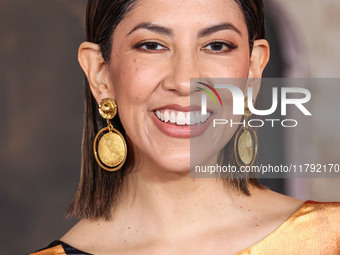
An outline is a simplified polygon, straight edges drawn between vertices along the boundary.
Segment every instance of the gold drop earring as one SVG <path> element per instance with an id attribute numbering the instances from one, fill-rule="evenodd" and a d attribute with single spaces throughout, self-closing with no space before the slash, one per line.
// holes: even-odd
<path id="1" fill-rule="evenodd" d="M 100 130 L 97 134 L 94 140 L 93 146 L 94 154 L 96 160 L 100 167 L 107 171 L 116 171 L 120 169 L 124 164 L 126 160 L 127 154 L 127 148 L 125 140 L 122 134 L 117 130 L 113 126 L 110 120 L 116 116 L 117 112 L 117 108 L 116 104 L 114 100 L 110 98 L 106 98 L 101 101 L 99 108 L 99 112 L 102 117 L 107 121 L 108 126 Z"/>
<path id="2" fill-rule="evenodd" d="M 239 167 L 244 166 L 252 166 L 256 159 L 258 147 L 258 142 L 256 133 L 253 128 L 248 125 L 248 119 L 252 114 L 248 107 L 247 98 L 244 103 L 245 105 L 244 113 L 244 117 L 245 125 L 240 128 L 236 134 L 234 145 L 234 154 L 235 160 Z"/>

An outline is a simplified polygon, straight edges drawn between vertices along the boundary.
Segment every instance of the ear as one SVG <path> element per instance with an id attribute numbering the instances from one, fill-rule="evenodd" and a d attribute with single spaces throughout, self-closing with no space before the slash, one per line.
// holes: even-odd
<path id="1" fill-rule="evenodd" d="M 250 62 L 249 74 L 248 77 L 251 78 L 261 78 L 264 70 L 269 60 L 270 56 L 270 48 L 268 42 L 264 39 L 259 39 L 254 41 L 254 43 L 251 57 Z"/>
<path id="2" fill-rule="evenodd" d="M 84 72 L 87 77 L 90 87 L 91 91 L 98 104 L 102 101 L 101 100 L 108 97 L 113 98 L 112 85 L 111 87 L 110 80 L 109 69 L 104 59 L 101 55 L 100 46 L 96 44 L 88 42 L 85 42 L 80 45 L 78 52 L 78 60 Z"/>
<path id="3" fill-rule="evenodd" d="M 248 78 L 248 82 L 247 87 L 252 87 L 253 89 L 253 99 L 255 100 L 257 96 L 260 89 L 261 80 L 263 72 L 269 60 L 270 56 L 270 49 L 269 45 L 267 41 L 263 39 L 258 39 L 260 40 L 255 40 L 254 42 L 250 63 Z"/>

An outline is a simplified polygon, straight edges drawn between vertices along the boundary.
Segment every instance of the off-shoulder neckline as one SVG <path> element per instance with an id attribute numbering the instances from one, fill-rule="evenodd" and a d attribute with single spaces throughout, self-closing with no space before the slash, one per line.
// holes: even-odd
<path id="1" fill-rule="evenodd" d="M 289 216 L 277 227 L 270 233 L 264 237 L 264 238 L 250 246 L 236 253 L 237 254 L 241 254 L 247 250 L 263 242 L 269 238 L 274 234 L 278 232 L 285 224 L 297 214 L 308 204 L 314 204 L 333 203 L 331 202 L 321 202 L 310 200 L 306 200 Z M 66 248 L 71 250 L 80 254 L 87 255 L 93 255 L 90 253 L 84 252 L 76 248 L 75 248 L 68 244 L 60 240 L 55 240 L 51 245 L 53 244 L 56 245 L 60 244 Z"/>

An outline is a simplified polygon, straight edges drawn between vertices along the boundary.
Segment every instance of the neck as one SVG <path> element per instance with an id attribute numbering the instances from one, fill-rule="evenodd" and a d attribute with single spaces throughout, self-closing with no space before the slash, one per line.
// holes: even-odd
<path id="1" fill-rule="evenodd" d="M 204 229 L 204 227 L 219 226 L 221 218 L 232 218 L 232 215 L 236 215 L 242 206 L 249 197 L 238 193 L 224 183 L 223 179 L 208 179 L 190 178 L 189 172 L 181 173 L 176 172 L 148 170 L 143 168 L 135 171 L 127 175 L 123 187 L 121 201 L 115 212 L 114 218 L 125 217 L 123 221 L 135 226 L 135 228 L 140 229 L 147 224 L 149 230 L 154 229 L 150 232 L 158 233 L 167 231 L 167 235 L 171 237 L 178 235 L 178 229 L 185 230 L 186 233 Z M 128 216 L 125 212 L 129 212 Z"/>

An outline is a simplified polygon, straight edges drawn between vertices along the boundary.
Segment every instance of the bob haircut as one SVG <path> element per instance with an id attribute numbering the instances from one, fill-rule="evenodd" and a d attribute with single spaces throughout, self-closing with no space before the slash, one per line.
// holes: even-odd
<path id="1" fill-rule="evenodd" d="M 93 152 L 93 143 L 96 133 L 105 126 L 105 122 L 98 113 L 98 107 L 96 101 L 92 95 L 89 86 L 86 76 L 84 79 L 84 114 L 83 129 L 81 151 L 81 174 L 79 184 L 73 200 L 68 209 L 67 214 L 69 217 L 73 217 L 93 219 L 105 218 L 106 220 L 110 219 L 111 213 L 119 201 L 121 189 L 124 177 L 134 166 L 135 158 L 131 142 L 126 136 L 118 115 L 112 121 L 113 126 L 121 132 L 126 137 L 128 149 L 128 155 L 125 165 L 118 171 L 112 172 L 108 172 L 102 169 L 96 162 Z M 112 39 L 115 29 L 128 12 L 133 9 L 138 0 L 88 0 L 86 14 L 86 41 L 99 44 L 103 58 L 109 64 L 110 58 L 112 46 Z M 255 39 L 263 39 L 265 36 L 265 30 L 262 0 L 234 0 L 240 7 L 243 12 L 248 31 L 250 52 L 252 51 L 253 43 Z M 224 183 L 230 186 L 237 191 L 246 195 L 250 195 L 248 188 L 248 184 L 256 186 L 260 188 L 264 188 L 256 178 L 250 178 L 245 175 L 241 177 L 232 177 L 223 179 Z M 225 147 L 222 151 L 223 155 L 223 162 L 227 162 L 231 164 L 236 165 L 233 155 L 233 148 L 234 136 Z"/>

